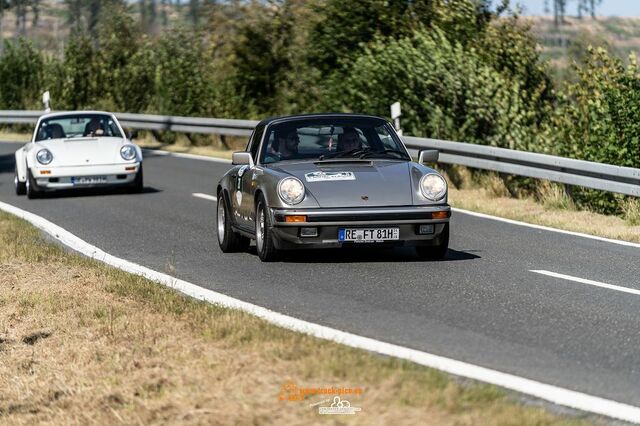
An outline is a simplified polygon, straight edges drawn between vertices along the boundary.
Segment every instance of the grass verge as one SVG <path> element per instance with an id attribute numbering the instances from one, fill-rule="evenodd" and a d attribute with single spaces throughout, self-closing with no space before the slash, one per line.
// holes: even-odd
<path id="1" fill-rule="evenodd" d="M 407 362 L 365 352 L 282 329 L 244 313 L 199 302 L 137 276 L 128 274 L 66 251 L 44 240 L 33 226 L 0 211 L 0 401 L 0 423 L 22 425 L 38 422 L 57 424 L 80 423 L 114 424 L 118 423 L 239 424 L 288 423 L 419 424 L 583 424 L 585 419 L 558 416 L 538 406 L 522 405 L 520 396 L 487 385 L 458 380 L 443 373 Z M 351 388 L 362 393 L 343 396 L 362 411 L 353 416 L 322 416 L 310 404 L 329 399 L 332 395 L 309 395 L 301 400 L 289 400 L 290 395 L 298 395 L 296 388 Z"/>

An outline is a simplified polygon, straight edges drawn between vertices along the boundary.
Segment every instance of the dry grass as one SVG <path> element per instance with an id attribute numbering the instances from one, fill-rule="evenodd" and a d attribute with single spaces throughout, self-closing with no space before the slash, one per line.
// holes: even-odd
<path id="1" fill-rule="evenodd" d="M 467 189 L 456 189 L 450 186 L 449 200 L 451 205 L 459 208 L 539 225 L 615 239 L 636 242 L 640 242 L 640 223 L 613 216 L 599 214 L 587 211 L 578 211 L 571 208 L 569 201 L 561 190 L 551 188 L 540 203 L 531 198 L 519 199 L 508 197 L 496 197 L 490 190 L 477 188 Z M 639 208 L 634 212 L 637 221 Z"/>
<path id="2" fill-rule="evenodd" d="M 636 198 L 630 198 L 622 206 L 624 214 L 624 218 L 628 225 L 632 226 L 636 226 L 640 225 L 640 199 Z"/>
<path id="3" fill-rule="evenodd" d="M 31 139 L 31 133 L 25 133 L 19 132 L 9 131 L 5 129 L 0 129 L 0 142 L 29 142 Z"/>
<path id="4" fill-rule="evenodd" d="M 0 423 L 17 425 L 38 424 L 262 424 L 343 423 L 354 424 L 553 424 L 580 423 L 584 420 L 553 415 L 539 407 L 521 406 L 517 397 L 491 386 L 458 381 L 440 372 L 280 329 L 246 314 L 194 301 L 146 280 L 74 255 L 44 241 L 31 226 L 0 212 Z M 322 416 L 308 404 L 324 400 L 324 396 L 309 396 L 305 401 L 282 401 L 278 399 L 284 385 L 292 381 L 301 387 L 362 387 L 363 395 L 347 398 L 363 411 L 354 416 Z"/>

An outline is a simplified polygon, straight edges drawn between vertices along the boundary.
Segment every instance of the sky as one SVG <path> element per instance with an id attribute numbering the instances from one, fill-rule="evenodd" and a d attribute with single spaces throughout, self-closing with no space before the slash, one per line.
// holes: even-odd
<path id="1" fill-rule="evenodd" d="M 616 16 L 640 16 L 640 0 L 602 0 L 601 4 L 597 9 L 597 15 Z M 539 15 L 544 14 L 544 0 L 511 0 L 512 5 L 518 3 L 524 6 L 526 16 L 527 15 Z M 574 0 L 569 0 L 568 9 L 568 15 L 576 15 L 577 2 Z M 553 0 L 549 0 L 550 5 Z"/>

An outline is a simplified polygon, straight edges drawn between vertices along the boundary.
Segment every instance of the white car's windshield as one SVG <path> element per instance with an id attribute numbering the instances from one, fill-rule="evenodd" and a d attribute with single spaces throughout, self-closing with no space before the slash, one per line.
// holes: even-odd
<path id="1" fill-rule="evenodd" d="M 261 155 L 261 162 L 264 164 L 290 160 L 300 160 L 321 161 L 341 158 L 374 159 L 389 159 L 410 161 L 410 157 L 399 138 L 389 124 L 380 119 L 366 118 L 323 117 L 287 121 L 270 126 Z"/>
<path id="2" fill-rule="evenodd" d="M 95 137 L 123 137 L 118 126 L 110 115 L 102 114 L 70 114 L 68 115 L 56 116 L 42 120 L 36 134 L 36 142 L 44 140 L 64 138 Z"/>

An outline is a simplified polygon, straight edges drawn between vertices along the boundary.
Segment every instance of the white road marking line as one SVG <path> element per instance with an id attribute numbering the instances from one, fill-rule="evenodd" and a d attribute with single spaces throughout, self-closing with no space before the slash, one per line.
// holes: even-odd
<path id="1" fill-rule="evenodd" d="M 640 423 L 640 407 L 634 406 L 552 385 L 440 356 L 361 336 L 291 317 L 196 285 L 150 269 L 126 260 L 115 257 L 86 242 L 57 225 L 41 217 L 0 201 L 0 210 L 10 213 L 27 221 L 55 238 L 63 244 L 89 257 L 128 272 L 142 276 L 195 298 L 226 307 L 243 311 L 256 316 L 278 326 L 356 348 L 403 359 L 452 374 L 500 386 L 561 405 L 626 421 Z"/>
<path id="2" fill-rule="evenodd" d="M 575 277 L 569 275 L 561 274 L 544 270 L 530 270 L 530 272 L 571 281 L 589 285 L 608 289 L 632 294 L 636 295 L 640 295 L 640 290 L 624 287 L 609 284 L 597 281 Z"/>
<path id="3" fill-rule="evenodd" d="M 498 221 L 515 225 L 541 230 L 590 239 L 629 247 L 640 248 L 640 243 L 636 243 L 620 240 L 606 238 L 582 233 L 554 228 L 546 226 L 533 224 L 499 217 L 481 213 L 466 210 L 457 208 L 452 208 L 452 211 L 486 219 Z"/>
<path id="4" fill-rule="evenodd" d="M 217 197 L 210 195 L 202 193 L 193 193 L 192 196 L 194 197 L 203 199 L 215 202 L 217 202 Z"/>

